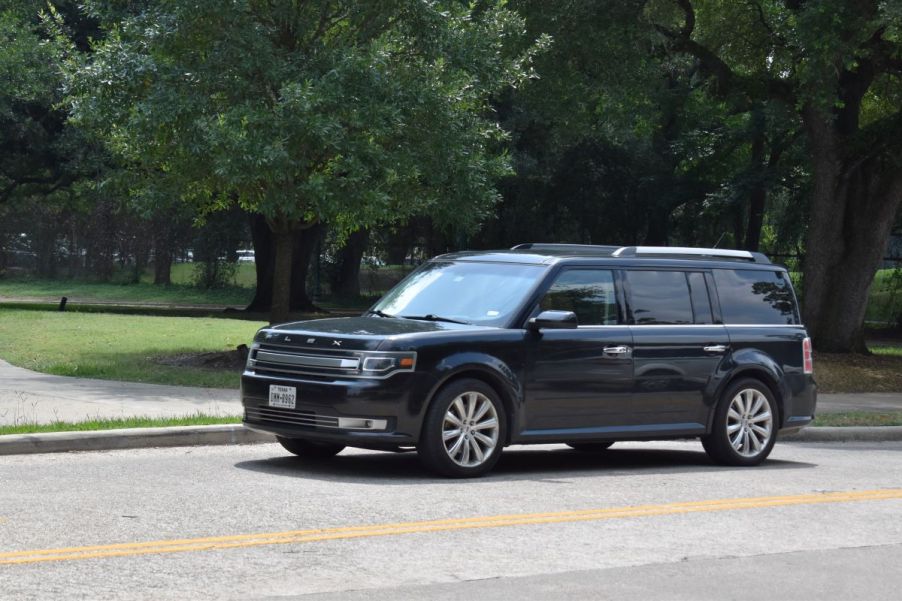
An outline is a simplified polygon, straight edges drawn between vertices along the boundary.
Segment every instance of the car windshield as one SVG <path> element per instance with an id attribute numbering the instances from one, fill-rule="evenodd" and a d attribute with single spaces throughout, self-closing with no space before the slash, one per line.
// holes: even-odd
<path id="1" fill-rule="evenodd" d="M 370 311 L 392 316 L 425 319 L 437 321 L 457 321 L 474 324 L 497 326 L 504 324 L 521 304 L 544 270 L 545 266 L 501 263 L 461 262 L 430 262 L 413 273 L 388 292 Z"/>

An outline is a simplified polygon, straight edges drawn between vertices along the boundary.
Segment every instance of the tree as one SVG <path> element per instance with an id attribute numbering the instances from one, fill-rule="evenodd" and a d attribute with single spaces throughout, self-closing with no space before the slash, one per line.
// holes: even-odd
<path id="1" fill-rule="evenodd" d="M 714 93 L 737 104 L 781 103 L 794 111 L 804 135 L 812 184 L 804 266 L 803 317 L 818 349 L 828 351 L 865 351 L 863 325 L 869 290 L 902 200 L 902 35 L 902 8 L 898 3 L 873 0 L 758 0 L 740 3 L 726 3 L 714 0 L 668 0 L 648 3 L 660 30 L 672 52 L 692 57 L 707 78 Z"/>
<path id="2" fill-rule="evenodd" d="M 529 77 L 529 60 L 544 41 L 515 54 L 508 46 L 522 35 L 522 21 L 498 0 L 473 7 L 454 1 L 425 3 L 411 0 L 388 0 L 366 3 L 338 0 L 201 3 L 170 0 L 142 7 L 137 14 L 121 17 L 115 2 L 89 4 L 94 15 L 106 21 L 110 33 L 85 63 L 73 65 L 69 91 L 74 118 L 100 134 L 117 154 L 142 167 L 163 171 L 182 181 L 184 198 L 208 209 L 234 203 L 263 216 L 273 240 L 272 320 L 287 318 L 292 287 L 292 256 L 300 233 L 324 222 L 345 231 L 425 213 L 472 229 L 495 199 L 494 180 L 508 168 L 500 142 L 504 136 L 488 108 L 487 96 Z"/>

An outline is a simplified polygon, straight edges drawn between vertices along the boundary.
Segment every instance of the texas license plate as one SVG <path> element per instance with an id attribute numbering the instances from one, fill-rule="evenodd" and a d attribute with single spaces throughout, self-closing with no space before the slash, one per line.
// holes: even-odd
<path id="1" fill-rule="evenodd" d="M 296 405 L 296 388 L 287 386 L 270 385 L 269 390 L 269 406 L 273 407 L 294 409 Z"/>

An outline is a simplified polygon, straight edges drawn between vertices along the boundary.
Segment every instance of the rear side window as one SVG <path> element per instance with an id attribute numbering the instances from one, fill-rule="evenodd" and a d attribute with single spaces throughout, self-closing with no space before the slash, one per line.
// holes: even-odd
<path id="1" fill-rule="evenodd" d="M 714 269 L 713 272 L 725 324 L 794 324 L 798 322 L 794 296 L 783 272 L 770 271 Z"/>
<path id="2" fill-rule="evenodd" d="M 579 325 L 614 325 L 619 323 L 617 302 L 614 284 L 613 272 L 609 270 L 581 269 L 565 270 L 559 275 L 540 302 L 540 310 L 559 310 L 575 312 Z"/>
<path id="3" fill-rule="evenodd" d="M 690 300 L 690 292 L 686 273 L 679 271 L 627 271 L 626 275 L 629 285 L 630 301 L 634 322 L 640 325 L 663 324 L 693 324 L 693 309 Z"/>

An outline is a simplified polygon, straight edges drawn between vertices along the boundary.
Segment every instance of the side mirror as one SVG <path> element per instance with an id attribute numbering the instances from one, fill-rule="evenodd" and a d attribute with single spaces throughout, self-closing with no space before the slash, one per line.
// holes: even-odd
<path id="1" fill-rule="evenodd" d="M 576 314 L 571 311 L 547 310 L 542 312 L 537 316 L 528 320 L 528 327 L 530 330 L 537 331 L 541 329 L 573 329 L 577 328 L 578 322 Z"/>

